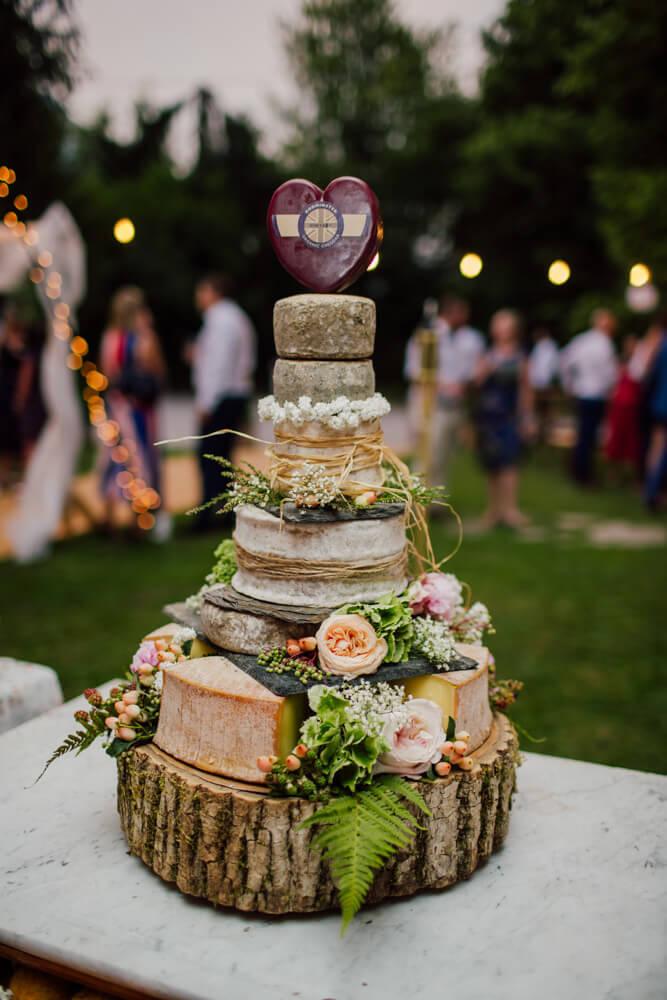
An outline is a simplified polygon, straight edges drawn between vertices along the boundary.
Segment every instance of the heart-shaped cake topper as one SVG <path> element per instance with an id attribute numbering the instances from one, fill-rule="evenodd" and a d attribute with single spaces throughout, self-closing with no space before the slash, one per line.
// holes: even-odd
<path id="1" fill-rule="evenodd" d="M 371 188 L 362 180 L 352 177 L 341 177 L 332 181 L 324 191 L 308 180 L 294 179 L 283 183 L 272 195 L 267 214 L 267 225 L 272 245 L 281 264 L 296 280 L 311 290 L 322 292 L 342 291 L 363 274 L 377 252 L 382 240 L 382 226 L 377 198 Z"/>

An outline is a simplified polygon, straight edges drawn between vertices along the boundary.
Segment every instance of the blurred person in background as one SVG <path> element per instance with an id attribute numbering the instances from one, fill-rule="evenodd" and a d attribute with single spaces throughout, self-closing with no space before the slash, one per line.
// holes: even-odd
<path id="1" fill-rule="evenodd" d="M 198 432 L 202 436 L 218 430 L 240 431 L 244 423 L 250 398 L 254 389 L 254 375 L 256 364 L 256 334 L 251 320 L 241 307 L 230 298 L 230 279 L 225 274 L 205 275 L 196 286 L 195 303 L 204 320 L 191 352 Z M 221 434 L 199 441 L 199 457 L 202 485 L 202 504 L 207 503 L 221 492 L 220 470 L 218 464 L 203 456 L 210 454 L 229 460 L 235 443 L 233 434 Z M 197 521 L 197 530 L 209 530 L 222 524 L 211 509 L 199 513 Z"/>
<path id="2" fill-rule="evenodd" d="M 667 482 L 667 314 L 662 314 L 653 326 L 657 339 L 653 362 L 647 378 L 647 409 L 652 423 L 646 462 L 646 471 L 644 487 L 644 500 L 649 509 L 655 511 L 659 509 L 663 492 Z"/>
<path id="3" fill-rule="evenodd" d="M 159 339 L 153 325 L 153 318 L 141 289 L 133 285 L 119 288 L 111 300 L 109 326 L 103 335 L 100 349 L 101 367 L 109 379 L 107 398 L 109 419 L 116 421 L 120 428 L 120 446 L 131 448 L 133 474 L 144 483 L 144 488 L 161 493 L 160 454 L 154 443 L 157 439 L 156 405 L 166 379 L 166 367 Z M 115 526 L 115 507 L 120 502 L 126 503 L 116 477 L 127 468 L 126 464 L 115 460 L 112 449 L 104 446 L 102 453 L 101 486 L 106 505 L 106 527 L 112 531 Z M 164 541 L 169 533 L 169 518 L 165 511 L 157 511 L 155 539 Z"/>
<path id="4" fill-rule="evenodd" d="M 445 295 L 440 300 L 437 315 L 432 323 L 436 341 L 437 373 L 437 400 L 433 420 L 428 480 L 430 485 L 450 485 L 451 461 L 460 437 L 466 414 L 466 397 L 478 362 L 484 351 L 484 339 L 481 333 L 469 324 L 470 310 L 468 302 L 460 297 Z M 421 349 L 417 333 L 408 340 L 405 357 L 404 375 L 410 384 L 408 395 L 408 409 L 413 436 L 418 437 L 423 423 L 422 385 L 420 379 L 422 372 Z"/>
<path id="5" fill-rule="evenodd" d="M 663 334 L 659 322 L 654 322 L 643 337 L 628 336 L 623 340 L 621 364 L 617 381 L 610 400 L 605 455 L 608 462 L 621 468 L 629 466 L 634 470 L 636 477 L 642 478 L 650 430 L 645 432 L 641 426 L 647 422 L 643 413 L 646 409 L 647 384 Z"/>
<path id="6" fill-rule="evenodd" d="M 524 440 L 534 435 L 534 398 L 529 376 L 528 363 L 521 348 L 521 323 L 517 313 L 509 309 L 501 309 L 492 316 L 490 326 L 490 346 L 478 363 L 475 378 L 477 389 L 476 419 L 478 455 L 487 477 L 488 506 L 482 521 L 486 527 L 506 526 L 516 528 L 524 526 L 528 520 L 519 508 L 519 464 Z"/>
<path id="7" fill-rule="evenodd" d="M 617 381 L 618 367 L 613 344 L 613 340 L 617 327 L 616 317 L 610 309 L 600 308 L 594 311 L 591 317 L 591 328 L 573 338 L 561 352 L 560 362 L 561 378 L 565 391 L 575 400 L 577 425 L 576 440 L 572 457 L 572 476 L 579 485 L 591 485 L 594 479 L 595 467 L 595 456 L 601 424 L 604 418 L 608 400 Z"/>
<path id="8" fill-rule="evenodd" d="M 44 343 L 44 332 L 41 312 L 30 287 L 18 291 L 7 303 L 0 328 L 0 485 L 6 485 L 14 475 L 19 474 L 28 460 L 46 420 L 46 413 L 40 385 L 41 361 Z"/>
<path id="9" fill-rule="evenodd" d="M 528 376 L 535 398 L 536 432 L 537 440 L 541 443 L 547 442 L 559 371 L 559 347 L 547 325 L 539 325 L 532 332 L 532 341 L 533 345 L 528 362 Z"/>
<path id="10" fill-rule="evenodd" d="M 12 319 L 11 308 L 7 307 L 4 312 L 0 326 L 0 489 L 10 485 L 16 476 L 21 454 L 21 444 L 20 427 L 17 409 L 18 384 L 24 343 L 22 331 L 18 329 Z"/>

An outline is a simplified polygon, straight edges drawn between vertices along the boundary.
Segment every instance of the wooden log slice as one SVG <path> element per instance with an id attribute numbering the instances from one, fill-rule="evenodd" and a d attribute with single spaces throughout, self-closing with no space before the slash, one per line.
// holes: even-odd
<path id="1" fill-rule="evenodd" d="M 323 911 L 336 907 L 336 891 L 325 862 L 309 846 L 314 832 L 300 828 L 300 823 L 318 807 L 307 800 L 271 798 L 259 788 L 204 773 L 175 760 L 150 743 L 127 752 L 118 758 L 118 805 L 121 825 L 131 851 L 165 881 L 175 883 L 182 892 L 243 911 L 276 914 Z M 490 738 L 472 755 L 477 763 L 470 772 L 456 771 L 444 779 L 418 786 L 433 813 L 428 819 L 420 815 L 422 825 L 412 849 L 392 858 L 377 876 L 367 901 L 372 903 L 394 896 L 408 896 L 425 889 L 441 889 L 469 876 L 501 844 L 507 834 L 518 759 L 518 741 L 508 718 L 495 714 Z"/>

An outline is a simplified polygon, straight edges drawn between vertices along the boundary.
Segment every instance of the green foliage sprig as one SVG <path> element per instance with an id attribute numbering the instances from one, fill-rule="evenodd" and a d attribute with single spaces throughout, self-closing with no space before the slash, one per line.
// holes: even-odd
<path id="1" fill-rule="evenodd" d="M 342 915 L 341 933 L 344 934 L 350 922 L 363 904 L 376 874 L 393 855 L 410 847 L 420 825 L 404 803 L 409 802 L 425 815 L 430 815 L 430 811 L 418 790 L 406 780 L 396 776 L 384 776 L 375 780 L 369 787 L 357 790 L 355 794 L 336 797 L 321 807 L 301 824 L 303 828 L 320 827 L 312 841 L 312 847 L 319 849 L 330 867 L 332 876 L 337 886 Z"/>
<path id="2" fill-rule="evenodd" d="M 313 715 L 306 719 L 301 729 L 302 743 L 283 761 L 275 760 L 266 780 L 277 794 L 312 799 L 325 799 L 335 794 L 352 793 L 371 782 L 375 763 L 387 747 L 380 734 L 380 726 L 373 726 L 370 720 L 352 711 L 348 699 L 335 689 L 320 685 L 310 688 L 308 698 Z"/>
<path id="3" fill-rule="evenodd" d="M 134 676 L 128 674 L 128 679 L 121 682 L 111 690 L 105 700 L 97 689 L 87 689 L 84 693 L 90 709 L 76 711 L 73 716 L 82 728 L 67 736 L 62 743 L 49 757 L 37 781 L 41 778 L 53 762 L 70 752 L 78 755 L 99 739 L 107 739 L 105 751 L 114 758 L 132 747 L 152 740 L 157 728 L 161 693 L 154 683 L 149 687 L 140 684 Z M 127 692 L 136 692 L 136 703 L 140 714 L 127 726 L 134 734 L 130 739 L 122 739 L 115 735 L 115 729 L 108 728 L 107 719 L 117 719 L 118 713 L 114 706 Z"/>
<path id="4" fill-rule="evenodd" d="M 391 663 L 401 662 L 407 660 L 414 640 L 414 622 L 407 594 L 398 595 L 388 594 L 373 603 L 366 604 L 362 603 L 346 605 L 338 610 L 338 614 L 358 614 L 365 618 L 373 627 L 378 636 L 385 639 L 388 647 L 384 662 Z"/>
<path id="5" fill-rule="evenodd" d="M 395 502 L 398 496 L 403 497 L 407 491 L 411 496 L 414 502 L 424 507 L 434 503 L 449 505 L 449 496 L 447 488 L 443 486 L 427 486 L 419 475 L 413 474 L 409 481 L 399 479 L 393 466 L 383 465 L 384 482 L 382 491 L 378 495 L 377 502 Z"/>
<path id="6" fill-rule="evenodd" d="M 237 570 L 237 566 L 234 543 L 232 539 L 224 539 L 217 547 L 214 552 L 214 557 L 216 560 L 209 575 L 214 579 L 211 582 L 229 584 Z"/>
<path id="7" fill-rule="evenodd" d="M 196 514 L 215 506 L 221 515 L 231 512 L 243 504 L 251 504 L 263 508 L 280 505 L 284 498 L 272 488 L 268 477 L 249 462 L 244 461 L 238 466 L 220 456 L 208 454 L 204 457 L 220 465 L 221 474 L 227 487 L 213 499 L 204 504 L 192 509 L 187 513 Z"/>

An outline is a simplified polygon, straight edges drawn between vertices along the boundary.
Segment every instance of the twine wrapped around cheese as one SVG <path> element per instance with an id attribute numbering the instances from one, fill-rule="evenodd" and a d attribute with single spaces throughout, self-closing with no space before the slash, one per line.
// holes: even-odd
<path id="1" fill-rule="evenodd" d="M 437 560 L 433 549 L 425 507 L 414 499 L 411 489 L 413 478 L 409 468 L 383 440 L 382 431 L 378 430 L 349 438 L 339 436 L 332 440 L 342 448 L 347 447 L 346 460 L 342 462 L 343 454 L 332 456 L 341 466 L 341 475 L 348 475 L 356 464 L 356 471 L 363 472 L 358 463 L 372 454 L 376 459 L 364 468 L 388 466 L 393 470 L 399 485 L 391 487 L 385 484 L 381 488 L 383 494 L 388 494 L 393 501 L 405 503 L 409 556 L 414 562 L 418 573 L 437 571 L 457 553 L 462 543 L 463 528 L 460 516 L 450 503 L 436 500 L 432 503 L 449 511 L 455 519 L 457 527 L 457 540 L 452 550 L 443 559 Z M 200 440 L 223 434 L 229 434 L 267 447 L 266 456 L 273 458 L 277 446 L 278 454 L 276 464 L 280 461 L 294 463 L 291 469 L 303 467 L 305 461 L 324 465 L 326 456 L 308 458 L 304 456 L 289 455 L 282 458 L 281 449 L 289 443 L 300 442 L 307 447 L 321 447 L 325 437 L 310 438 L 305 436 L 284 435 L 280 444 L 280 432 L 275 432 L 276 442 L 270 442 L 233 429 L 222 429 L 205 435 L 196 435 L 156 442 L 157 445 L 178 443 L 189 440 Z M 348 479 L 345 492 L 351 487 L 359 494 L 369 490 L 378 490 L 378 483 Z M 290 561 L 290 576 L 294 573 L 294 563 Z M 278 465 L 276 475 L 284 476 Z"/>
<path id="2" fill-rule="evenodd" d="M 395 574 L 397 578 L 407 575 L 408 555 L 408 548 L 407 544 L 400 552 L 381 559 L 376 558 L 371 562 L 363 560 L 319 560 L 295 561 L 294 557 L 286 557 L 273 554 L 261 554 L 250 552 L 235 539 L 237 565 L 240 569 L 259 574 L 270 579 L 292 579 L 326 581 L 332 582 L 341 580 L 358 579 L 367 581 L 386 578 L 388 572 Z"/>
<path id="3" fill-rule="evenodd" d="M 293 475 L 303 469 L 305 463 L 315 464 L 324 468 L 327 475 L 334 479 L 339 490 L 347 496 L 358 496 L 370 489 L 377 489 L 382 483 L 382 463 L 384 451 L 383 435 L 380 428 L 351 436 L 343 435 L 310 437 L 305 433 L 288 432 L 276 426 L 274 433 L 276 442 L 268 447 L 267 454 L 270 460 L 269 477 L 272 489 L 281 492 L 289 492 L 293 485 Z M 373 484 L 354 478 L 356 474 L 370 474 L 374 469 L 379 473 L 377 481 Z"/>

